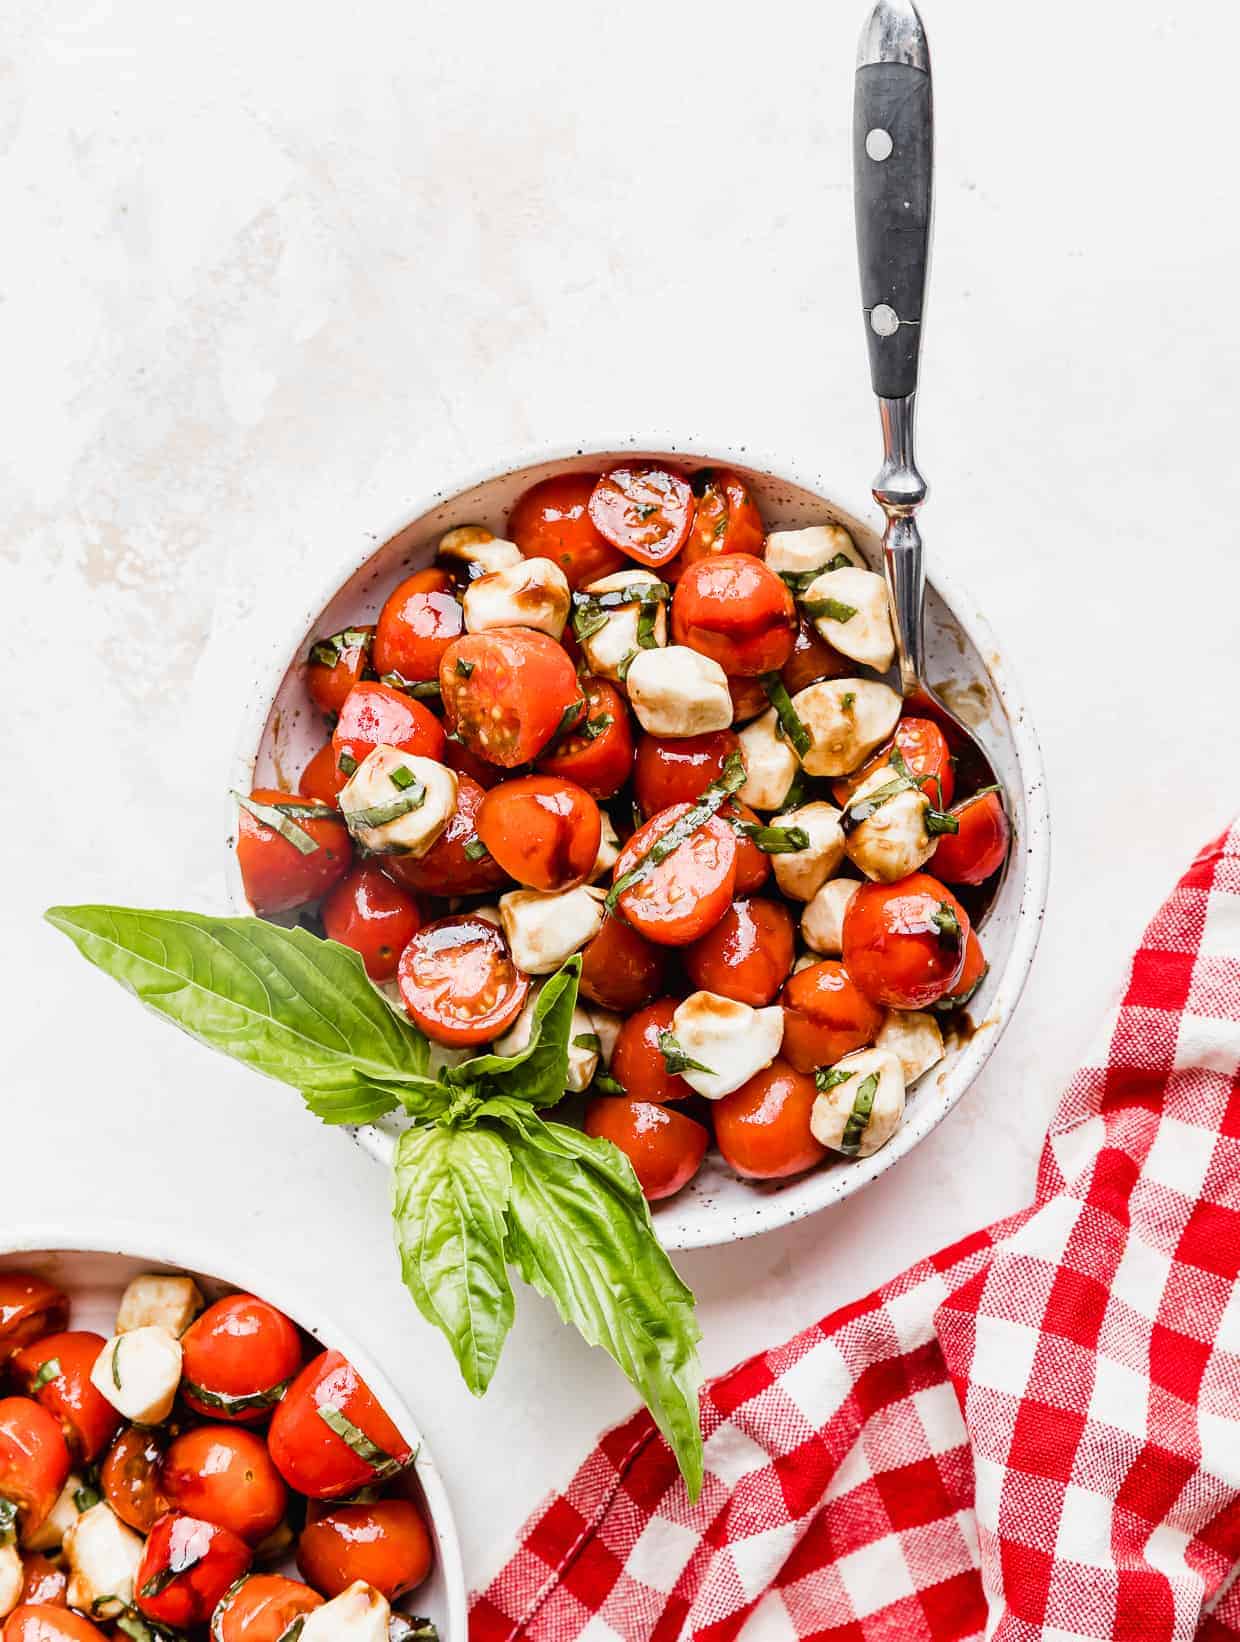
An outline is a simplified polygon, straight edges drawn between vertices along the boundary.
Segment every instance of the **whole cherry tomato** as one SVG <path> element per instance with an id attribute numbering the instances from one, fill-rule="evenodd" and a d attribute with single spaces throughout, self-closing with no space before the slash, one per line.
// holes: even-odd
<path id="1" fill-rule="evenodd" d="M 616 468 L 598 478 L 589 501 L 589 516 L 601 535 L 629 558 L 654 569 L 666 564 L 678 553 L 688 537 L 695 509 L 695 498 L 686 478 L 671 470 L 645 465 L 629 465 Z"/>
<path id="2" fill-rule="evenodd" d="M 306 1365 L 277 1409 L 267 1438 L 271 1456 L 288 1485 L 313 1499 L 327 1499 L 348 1494 L 383 1479 L 385 1474 L 412 1462 L 413 1452 L 352 1365 L 338 1351 L 328 1350 Z"/>
<path id="3" fill-rule="evenodd" d="M 45 1603 L 22 1604 L 12 1612 L 4 1626 L 2 1642 L 105 1642 L 104 1633 L 84 1618 L 67 1608 Z"/>
<path id="4" fill-rule="evenodd" d="M 559 565 L 574 590 L 625 568 L 626 557 L 600 535 L 590 518 L 588 508 L 597 478 L 592 474 L 561 474 L 538 483 L 519 497 L 508 520 L 508 535 L 526 557 L 546 557 Z"/>
<path id="5" fill-rule="evenodd" d="M 173 1511 L 162 1516 L 151 1529 L 134 1581 L 135 1604 L 150 1620 L 181 1629 L 207 1623 L 217 1605 L 235 1581 L 248 1571 L 253 1557 L 248 1544 L 224 1527 Z"/>
<path id="6" fill-rule="evenodd" d="M 689 802 L 700 796 L 707 786 L 722 776 L 726 759 L 739 748 L 738 738 L 730 729 L 680 738 L 667 738 L 644 734 L 638 740 L 633 768 L 634 793 L 645 815 L 651 815 L 676 803 Z"/>
<path id="7" fill-rule="evenodd" d="M 317 816 L 300 819 L 295 812 L 305 807 L 316 808 L 314 799 L 260 787 L 252 792 L 249 800 L 260 806 L 276 808 L 315 846 L 309 850 L 289 840 L 272 824 L 255 816 L 244 804 L 239 805 L 236 853 L 245 892 L 256 913 L 264 915 L 287 911 L 320 897 L 347 872 L 352 858 L 352 843 L 342 818 Z"/>
<path id="8" fill-rule="evenodd" d="M 682 1189 L 700 1168 L 708 1142 L 708 1132 L 702 1124 L 665 1105 L 610 1096 L 599 1096 L 588 1102 L 584 1120 L 584 1131 L 592 1137 L 607 1139 L 628 1157 L 645 1197 L 650 1201 L 664 1199 Z"/>
<path id="9" fill-rule="evenodd" d="M 919 786 L 936 808 L 943 809 L 950 803 L 954 792 L 955 777 L 949 746 L 939 726 L 929 719 L 908 717 L 899 721 L 892 739 L 882 747 L 856 772 L 833 782 L 832 791 L 837 803 L 844 807 L 863 783 L 871 778 L 876 770 L 891 763 L 894 753 L 898 751 L 912 777 L 919 778 Z M 892 779 L 898 772 L 893 768 Z"/>
<path id="10" fill-rule="evenodd" d="M 358 1579 L 372 1586 L 391 1601 L 422 1584 L 430 1570 L 433 1555 L 430 1537 L 418 1507 L 406 1498 L 389 1498 L 366 1504 L 341 1504 L 308 1522 L 300 1537 L 296 1559 L 302 1575 L 328 1598 L 335 1597 Z"/>
<path id="11" fill-rule="evenodd" d="M 181 1392 L 189 1406 L 212 1421 L 250 1423 L 263 1419 L 278 1402 L 303 1361 L 302 1340 L 295 1326 L 281 1311 L 253 1294 L 228 1295 L 207 1307 L 182 1336 L 184 1378 Z"/>
<path id="12" fill-rule="evenodd" d="M 375 629 L 373 625 L 360 625 L 342 631 L 328 638 L 316 640 L 311 649 L 306 675 L 307 692 L 322 712 L 333 717 L 339 713 L 350 691 L 362 678 L 369 664 L 371 646 Z"/>
<path id="13" fill-rule="evenodd" d="M 120 1424 L 120 1416 L 90 1381 L 90 1374 L 107 1341 L 100 1335 L 86 1331 L 68 1331 L 45 1336 L 20 1350 L 13 1359 L 13 1368 L 23 1388 L 59 1420 L 71 1452 L 77 1461 L 93 1462 L 110 1442 Z"/>
<path id="14" fill-rule="evenodd" d="M 610 1070 L 611 1076 L 621 1084 L 630 1099 L 660 1103 L 685 1099 L 693 1092 L 681 1076 L 669 1073 L 659 1042 L 661 1036 L 672 1031 L 672 1018 L 679 1001 L 676 997 L 664 997 L 630 1015 L 622 1024 L 615 1043 Z"/>
<path id="15" fill-rule="evenodd" d="M 65 1568 L 41 1553 L 22 1550 L 22 1571 L 23 1579 L 19 1602 L 25 1605 L 44 1605 L 59 1609 L 67 1607 L 66 1595 L 68 1578 Z"/>
<path id="16" fill-rule="evenodd" d="M 770 857 L 736 824 L 760 827 L 763 823 L 754 810 L 732 798 L 720 806 L 719 816 L 731 823 L 736 834 L 737 860 L 735 891 L 737 896 L 750 896 L 763 887 L 771 875 Z"/>
<path id="17" fill-rule="evenodd" d="M 116 1438 L 103 1460 L 100 1469 L 100 1483 L 107 1502 L 118 1519 L 145 1536 L 156 1522 L 170 1507 L 162 1488 L 161 1469 L 166 1440 L 160 1432 L 128 1425 Z"/>
<path id="18" fill-rule="evenodd" d="M 685 969 L 694 987 L 756 1007 L 768 1006 L 776 996 L 793 965 L 795 954 L 794 924 L 789 910 L 782 902 L 760 898 L 734 900 L 716 926 L 684 950 Z"/>
<path id="19" fill-rule="evenodd" d="M 666 950 L 648 941 L 621 918 L 607 917 L 598 933 L 584 949 L 579 989 L 583 997 L 603 1007 L 628 1014 L 654 999 L 663 989 L 667 958 Z"/>
<path id="20" fill-rule="evenodd" d="M 501 868 L 519 883 L 544 892 L 564 891 L 586 881 L 595 866 L 603 829 L 598 805 L 586 791 L 572 782 L 544 775 L 533 775 L 505 782 L 486 793 L 477 815 L 477 834 Z"/>
<path id="21" fill-rule="evenodd" d="M 760 560 L 743 553 L 702 560 L 688 568 L 681 579 L 672 603 L 671 623 L 674 642 L 694 649 L 718 662 L 726 673 L 752 677 L 782 668 L 791 656 L 798 626 L 794 598 L 785 583 Z"/>
<path id="22" fill-rule="evenodd" d="M 798 1072 L 811 1073 L 818 1067 L 833 1065 L 840 1058 L 873 1042 L 883 1022 L 883 1011 L 860 990 L 843 962 L 827 959 L 803 969 L 789 978 L 781 995 L 785 1025 L 781 1054 Z"/>
<path id="23" fill-rule="evenodd" d="M 677 577 L 690 565 L 703 559 L 728 554 L 762 555 L 765 539 L 761 517 L 743 481 L 733 471 L 704 469 L 694 475 L 691 484 L 697 499 L 694 517 L 688 538 L 679 557 L 669 568 L 669 580 Z"/>
<path id="24" fill-rule="evenodd" d="M 761 679 L 730 675 L 727 681 L 733 704 L 733 724 L 743 724 L 759 716 L 769 708 L 770 701 Z"/>
<path id="25" fill-rule="evenodd" d="M 192 1428 L 173 1439 L 164 1458 L 161 1476 L 163 1489 L 173 1509 L 227 1529 L 252 1545 L 258 1545 L 283 1520 L 288 1494 L 261 1437 L 236 1425 L 206 1425 Z"/>
<path id="26" fill-rule="evenodd" d="M 732 899 L 736 870 L 736 834 L 717 814 L 696 829 L 640 879 L 620 894 L 617 906 L 627 921 L 650 940 L 666 945 L 684 945 L 702 935 L 722 917 Z M 657 813 L 631 837 L 615 865 L 615 884 L 632 872 L 691 808 L 688 804 L 679 804 Z"/>
<path id="27" fill-rule="evenodd" d="M 281 1575 L 260 1573 L 248 1575 L 222 1598 L 211 1619 L 210 1642 L 283 1642 L 294 1622 L 322 1606 L 325 1599 L 307 1585 Z"/>
<path id="28" fill-rule="evenodd" d="M 843 928 L 843 959 L 856 986 L 877 1004 L 903 1009 L 923 1009 L 955 991 L 961 976 L 971 927 L 968 915 L 954 895 L 938 880 L 920 871 L 890 884 L 864 883 L 847 908 Z"/>
<path id="29" fill-rule="evenodd" d="M 437 761 L 442 761 L 445 744 L 444 729 L 438 719 L 422 704 L 397 689 L 378 681 L 363 681 L 354 688 L 344 702 L 332 739 L 338 762 L 347 778 L 377 745 L 385 745 Z"/>
<path id="30" fill-rule="evenodd" d="M 322 917 L 327 937 L 360 953 L 368 976 L 379 983 L 393 978 L 404 947 L 421 926 L 422 916 L 416 900 L 370 861 L 356 866 L 323 898 Z"/>
<path id="31" fill-rule="evenodd" d="M 411 890 L 443 897 L 485 893 L 504 886 L 508 881 L 507 874 L 480 842 L 477 830 L 477 818 L 485 795 L 483 787 L 463 773 L 458 778 L 456 810 L 431 849 L 419 857 L 393 855 L 385 861 L 385 870 L 400 883 Z"/>
<path id="32" fill-rule="evenodd" d="M 563 647 L 546 634 L 520 627 L 468 635 L 450 644 L 440 663 L 441 694 L 451 730 L 472 752 L 506 769 L 531 761 L 572 717 L 570 709 L 584 700 L 573 664 Z"/>
<path id="33" fill-rule="evenodd" d="M 412 683 L 436 679 L 442 653 L 464 630 L 463 608 L 453 593 L 451 578 L 441 569 L 424 569 L 407 578 L 389 596 L 380 612 L 373 642 L 374 669 L 381 675 L 393 673 Z"/>
<path id="34" fill-rule="evenodd" d="M 958 821 L 959 832 L 940 834 L 934 856 L 935 877 L 949 884 L 979 884 L 999 870 L 1007 856 L 1010 843 L 1010 824 L 1000 795 L 993 791 L 976 795 L 955 805 L 950 812 Z"/>
<path id="35" fill-rule="evenodd" d="M 557 739 L 537 763 L 542 773 L 573 781 L 598 800 L 613 797 L 629 778 L 633 763 L 633 745 L 629 714 L 622 696 L 609 681 L 593 678 L 581 679 L 581 687 L 586 699 L 586 710 L 573 729 Z"/>
<path id="36" fill-rule="evenodd" d="M 338 756 L 330 737 L 310 759 L 302 771 L 298 784 L 299 792 L 318 803 L 337 806 L 340 791 L 349 779 L 339 767 Z"/>
<path id="37" fill-rule="evenodd" d="M 982 948 L 975 931 L 970 929 L 966 945 L 964 966 L 952 992 L 944 996 L 935 1007 L 940 1010 L 962 1009 L 970 1000 L 988 971 L 988 967 Z"/>
<path id="38" fill-rule="evenodd" d="M 68 1477 L 72 1460 L 58 1419 L 43 1406 L 27 1397 L 0 1398 L 0 1497 L 18 1506 L 20 1535 L 25 1540 L 47 1518 Z"/>
<path id="39" fill-rule="evenodd" d="M 519 1015 L 529 991 L 530 979 L 515 967 L 500 931 L 487 919 L 463 913 L 427 924 L 407 945 L 398 964 L 398 985 L 406 1010 L 422 1031 L 436 1042 L 457 1046 L 485 1043 L 504 1032 Z"/>
<path id="40" fill-rule="evenodd" d="M 0 1364 L 26 1344 L 46 1334 L 63 1329 L 68 1321 L 69 1307 L 67 1296 L 59 1289 L 39 1276 L 23 1271 L 0 1271 Z"/>
<path id="41" fill-rule="evenodd" d="M 818 1093 L 814 1079 L 779 1057 L 737 1089 L 714 1104 L 712 1111 L 717 1145 L 726 1162 L 738 1174 L 748 1179 L 773 1180 L 798 1174 L 822 1162 L 828 1149 L 813 1138 L 809 1119 Z"/>

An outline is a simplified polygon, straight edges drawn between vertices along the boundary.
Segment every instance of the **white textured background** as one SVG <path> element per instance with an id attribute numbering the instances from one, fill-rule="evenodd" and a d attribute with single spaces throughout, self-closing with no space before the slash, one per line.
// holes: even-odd
<path id="1" fill-rule="evenodd" d="M 399 1289 L 381 1175 L 360 1153 L 301 1114 L 295 1095 L 218 1060 L 145 1017 L 37 920 L 50 900 L 204 904 L 219 897 L 221 797 L 245 653 L 300 577 L 312 584 L 413 498 L 526 447 L 654 426 L 761 447 L 836 476 L 844 498 L 863 495 L 878 458 L 855 288 L 847 136 L 857 9 L 850 5 L 680 6 L 636 0 L 616 15 L 555 0 L 521 6 L 141 0 L 75 5 L 11 0 L 0 62 L 0 391 L 4 396 L 3 642 L 5 734 L 0 1229 L 72 1212 L 211 1231 L 228 1261 L 295 1262 L 341 1327 L 363 1336 L 410 1395 L 453 1491 L 472 1581 L 486 1577 L 524 1515 L 631 1399 L 620 1378 L 527 1294 L 492 1393 L 475 1404 Z M 934 490 L 924 521 L 929 546 L 977 593 L 1024 683 L 1049 761 L 1055 854 L 1050 918 L 1023 1008 L 978 1086 L 917 1154 L 845 1207 L 749 1245 L 684 1257 L 717 1371 L 1028 1196 L 1042 1126 L 1158 896 L 1235 806 L 1240 486 L 1233 452 L 1238 370 L 1233 110 L 1240 13 L 1209 0 L 1188 20 L 1171 0 L 1016 8 L 925 0 L 936 63 L 939 157 L 934 295 L 923 374 L 921 455 Z"/>

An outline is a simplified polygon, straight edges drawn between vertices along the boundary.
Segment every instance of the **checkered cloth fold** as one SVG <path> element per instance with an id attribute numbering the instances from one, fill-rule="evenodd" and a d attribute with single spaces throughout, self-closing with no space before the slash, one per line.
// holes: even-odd
<path id="1" fill-rule="evenodd" d="M 943 1642 L 986 1635 L 1005 1641 L 1240 1639 L 1240 1375 L 1240 825 L 1201 852 L 1148 929 L 1099 1052 L 1068 1086 L 1045 1143 L 1032 1207 L 923 1261 L 886 1286 L 714 1381 L 702 1396 L 707 1477 L 699 1503 L 690 1507 L 670 1456 L 644 1412 L 606 1434 L 565 1491 L 532 1518 L 511 1561 L 472 1608 L 472 1642 L 672 1642 L 683 1637 L 709 1642 Z"/>

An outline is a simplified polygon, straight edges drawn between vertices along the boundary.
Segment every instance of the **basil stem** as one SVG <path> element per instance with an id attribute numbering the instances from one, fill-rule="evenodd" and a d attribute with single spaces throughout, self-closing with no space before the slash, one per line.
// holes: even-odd
<path id="1" fill-rule="evenodd" d="M 879 1085 L 879 1074 L 871 1073 L 861 1081 L 855 1095 L 852 1108 L 846 1123 L 839 1145 L 839 1150 L 846 1156 L 857 1156 L 872 1110 Z"/>
<path id="2" fill-rule="evenodd" d="M 339 812 L 327 806 L 319 805 L 282 806 L 263 803 L 234 790 L 232 795 L 242 807 L 258 821 L 275 831 L 303 855 L 315 854 L 320 846 L 311 835 L 292 821 L 291 814 L 299 814 L 308 819 L 331 818 L 339 819 Z"/>
<path id="3" fill-rule="evenodd" d="M 809 751 L 812 739 L 794 706 L 785 686 L 777 671 L 762 675 L 761 682 L 768 699 L 775 709 L 783 734 L 801 758 Z"/>
<path id="4" fill-rule="evenodd" d="M 857 608 L 830 597 L 803 601 L 803 609 L 812 618 L 824 617 L 845 624 L 857 615 Z"/>
<path id="5" fill-rule="evenodd" d="M 333 669 L 342 659 L 345 653 L 360 646 L 369 648 L 372 637 L 371 633 L 360 629 L 349 628 L 328 637 L 315 640 L 311 646 L 309 658 L 312 663 Z"/>
<path id="6" fill-rule="evenodd" d="M 666 1029 L 659 1032 L 657 1040 L 658 1049 L 664 1060 L 666 1070 L 671 1076 L 692 1070 L 704 1073 L 710 1076 L 716 1075 L 713 1069 L 695 1060 L 686 1054 L 672 1032 Z"/>
<path id="7" fill-rule="evenodd" d="M 746 778 L 745 768 L 739 752 L 733 751 L 726 759 L 722 776 L 706 788 L 698 799 L 656 842 L 634 867 L 613 884 L 605 903 L 608 911 L 612 911 L 621 895 L 645 878 L 695 832 L 713 817 L 723 802 L 743 785 Z"/>
<path id="8" fill-rule="evenodd" d="M 322 1404 L 317 1407 L 317 1414 L 331 1430 L 346 1443 L 349 1447 L 371 1470 L 377 1478 L 386 1480 L 399 1474 L 406 1469 L 406 1464 L 389 1455 L 380 1448 L 338 1408 L 328 1404 Z"/>

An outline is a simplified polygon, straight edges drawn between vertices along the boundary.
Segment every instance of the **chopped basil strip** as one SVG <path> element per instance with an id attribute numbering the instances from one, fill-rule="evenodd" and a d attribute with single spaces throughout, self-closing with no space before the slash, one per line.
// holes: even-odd
<path id="1" fill-rule="evenodd" d="M 647 649 L 657 647 L 658 643 L 655 628 L 657 606 L 654 602 L 642 601 L 639 611 L 637 629 L 637 638 L 639 647 Z"/>
<path id="2" fill-rule="evenodd" d="M 328 637 L 315 640 L 310 651 L 310 662 L 329 668 L 336 666 L 347 652 L 360 646 L 369 647 L 373 635 L 363 630 L 349 628 Z"/>
<path id="3" fill-rule="evenodd" d="M 411 770 L 405 765 L 401 765 L 392 769 L 389 773 L 390 782 L 399 789 L 405 791 L 413 787 L 417 783 L 417 778 Z"/>
<path id="4" fill-rule="evenodd" d="M 392 1615 L 389 1625 L 389 1642 L 440 1642 L 438 1630 L 432 1620 L 421 1616 L 408 1616 L 398 1613 Z"/>
<path id="5" fill-rule="evenodd" d="M 336 1435 L 340 1437 L 371 1470 L 377 1479 L 384 1480 L 398 1475 L 406 1468 L 405 1464 L 384 1452 L 340 1410 L 331 1405 L 322 1404 L 317 1407 L 318 1415 Z"/>
<path id="6" fill-rule="evenodd" d="M 824 617 L 845 624 L 857 615 L 857 609 L 833 598 L 828 597 L 803 601 L 803 607 L 806 613 L 813 618 Z"/>
<path id="7" fill-rule="evenodd" d="M 339 813 L 330 807 L 318 805 L 300 806 L 281 806 L 262 803 L 234 790 L 233 795 L 239 804 L 258 821 L 275 831 L 304 856 L 317 852 L 320 846 L 312 836 L 292 820 L 289 811 L 300 814 L 310 819 L 330 817 L 339 819 Z"/>
<path id="8" fill-rule="evenodd" d="M 588 741 L 596 739 L 604 733 L 613 723 L 613 716 L 608 713 L 603 713 L 592 719 L 588 719 L 576 729 L 575 734 Z"/>
<path id="9" fill-rule="evenodd" d="M 33 1396 L 52 1380 L 58 1377 L 63 1372 L 58 1358 L 52 1357 L 43 1363 L 31 1382 L 29 1390 L 29 1394 Z"/>
<path id="10" fill-rule="evenodd" d="M 856 693 L 850 691 L 844 693 L 841 699 L 841 706 L 843 711 L 850 711 L 855 704 L 856 700 Z"/>
<path id="11" fill-rule="evenodd" d="M 790 572 L 779 572 L 781 578 L 794 594 L 801 595 L 821 575 L 840 569 L 854 567 L 853 562 L 844 552 L 836 553 L 826 564 L 812 570 Z"/>
<path id="12" fill-rule="evenodd" d="M 137 1612 L 131 1610 L 118 1618 L 116 1622 L 117 1630 L 133 1642 L 156 1642 L 159 1637 L 171 1634 L 162 1630 L 156 1630 Z"/>
<path id="13" fill-rule="evenodd" d="M 602 1049 L 601 1039 L 597 1033 L 589 1032 L 576 1035 L 572 1040 L 572 1046 L 596 1054 L 600 1054 Z"/>
<path id="14" fill-rule="evenodd" d="M 951 944 L 959 944 L 962 937 L 962 928 L 954 910 L 945 903 L 940 903 L 932 917 L 932 921 L 941 939 Z"/>
<path id="15" fill-rule="evenodd" d="M 739 752 L 733 751 L 726 759 L 722 776 L 706 788 L 698 799 L 656 842 L 638 863 L 613 884 L 606 901 L 607 911 L 613 910 L 621 895 L 646 877 L 681 844 L 714 816 L 723 802 L 743 785 L 746 778 L 745 766 Z"/>
<path id="16" fill-rule="evenodd" d="M 815 1073 L 815 1082 L 819 1091 L 824 1093 L 846 1082 L 854 1074 L 848 1070 L 835 1067 L 829 1068 L 819 1068 Z"/>
<path id="17" fill-rule="evenodd" d="M 601 1093 L 614 1096 L 627 1096 L 628 1091 L 620 1082 L 608 1073 L 599 1072 L 594 1079 L 594 1086 Z"/>
<path id="18" fill-rule="evenodd" d="M 462 849 L 467 860 L 478 861 L 489 855 L 488 848 L 481 838 L 475 835 L 468 840 Z"/>
<path id="19" fill-rule="evenodd" d="M 424 805 L 427 794 L 427 788 L 415 779 L 415 784 L 403 793 L 401 797 L 389 803 L 369 807 L 361 810 L 345 812 L 344 818 L 351 832 L 356 828 L 376 828 L 398 819 Z"/>
<path id="20" fill-rule="evenodd" d="M 111 1357 L 111 1376 L 114 1386 L 118 1390 L 122 1389 L 122 1381 L 119 1368 L 119 1351 L 123 1336 L 118 1336 Z"/>
<path id="21" fill-rule="evenodd" d="M 381 675 L 381 682 L 393 688 L 399 689 L 417 699 L 437 698 L 441 696 L 441 687 L 437 679 L 418 681 L 412 681 L 405 678 L 398 672 L 394 671 Z"/>
<path id="22" fill-rule="evenodd" d="M 79 1514 L 86 1512 L 100 1502 L 102 1495 L 97 1488 L 89 1484 L 85 1484 L 74 1491 L 74 1501 L 75 1507 Z"/>
<path id="23" fill-rule="evenodd" d="M 305 1625 L 305 1615 L 296 1617 L 289 1627 L 281 1633 L 278 1642 L 296 1642 L 301 1635 Z"/>
<path id="24" fill-rule="evenodd" d="M 455 668 L 458 675 L 465 678 L 469 678 L 474 670 L 476 663 L 464 658 L 458 658 L 455 664 Z"/>
<path id="25" fill-rule="evenodd" d="M 576 608 L 573 614 L 573 630 L 579 642 L 584 642 L 603 629 L 607 624 L 608 617 L 603 610 L 582 605 Z"/>
<path id="26" fill-rule="evenodd" d="M 555 730 L 539 756 L 543 757 L 553 752 L 558 742 L 573 729 L 576 722 L 588 708 L 585 697 L 579 697 L 565 707 Z"/>
<path id="27" fill-rule="evenodd" d="M 206 1407 L 234 1414 L 256 1409 L 263 1409 L 272 1407 L 281 1400 L 291 1383 L 291 1379 L 287 1379 L 263 1391 L 241 1395 L 232 1395 L 215 1392 L 188 1380 L 183 1382 L 182 1389 L 186 1395 Z"/>
<path id="28" fill-rule="evenodd" d="M 873 790 L 861 798 L 853 801 L 844 809 L 840 819 L 841 829 L 847 834 L 870 817 L 888 801 L 903 792 L 917 789 L 917 783 L 906 775 L 897 775 L 894 779 Z"/>
<path id="29" fill-rule="evenodd" d="M 207 1554 L 208 1546 L 195 1547 L 192 1541 L 178 1549 L 171 1552 L 169 1562 L 141 1587 L 139 1593 L 144 1598 L 156 1597 L 176 1579 L 202 1562 Z"/>
<path id="30" fill-rule="evenodd" d="M 338 761 L 338 770 L 346 776 L 352 776 L 360 766 L 357 759 L 347 752 L 341 752 Z"/>
<path id="31" fill-rule="evenodd" d="M 862 1080 L 855 1094 L 854 1101 L 839 1144 L 839 1150 L 845 1155 L 856 1156 L 872 1111 L 879 1084 L 878 1074 L 872 1073 Z"/>
<path id="32" fill-rule="evenodd" d="M 797 712 L 786 688 L 777 672 L 762 675 L 761 682 L 768 699 L 775 710 L 783 733 L 798 755 L 802 757 L 809 751 L 812 739 Z"/>
<path id="33" fill-rule="evenodd" d="M 665 1029 L 659 1032 L 657 1042 L 659 1050 L 664 1060 L 666 1071 L 672 1076 L 689 1070 L 701 1072 L 711 1076 L 716 1075 L 713 1069 L 693 1059 L 684 1052 L 678 1041 L 670 1031 Z"/>
<path id="34" fill-rule="evenodd" d="M 0 1545 L 7 1544 L 11 1542 L 15 1536 L 18 1513 L 18 1507 L 16 1503 L 6 1498 L 0 1497 Z"/>
<path id="35" fill-rule="evenodd" d="M 628 652 L 621 660 L 616 669 L 618 681 L 622 683 L 626 682 L 629 670 L 639 651 L 635 649 Z"/>
<path id="36" fill-rule="evenodd" d="M 657 605 L 670 597 L 670 587 L 663 582 L 635 583 L 600 593 L 574 593 L 573 627 L 579 642 L 590 638 L 606 624 L 607 613 L 632 604 L 640 605 L 638 625 L 639 644 L 648 649 L 654 642 L 654 619 Z M 643 630 L 649 634 L 648 639 L 642 640 Z"/>
<path id="37" fill-rule="evenodd" d="M 737 825 L 737 830 L 756 844 L 759 849 L 768 854 L 794 853 L 807 849 L 811 841 L 806 830 L 800 827 L 781 828 L 740 821 Z"/>
<path id="38" fill-rule="evenodd" d="M 954 815 L 939 809 L 930 808 L 924 818 L 925 831 L 931 836 L 935 836 L 946 833 L 955 834 L 959 832 L 959 819 Z"/>
<path id="39" fill-rule="evenodd" d="M 928 1007 L 940 1015 L 948 1015 L 967 1006 L 982 984 L 989 972 L 989 965 L 986 965 L 975 981 L 966 992 L 944 997 Z"/>

